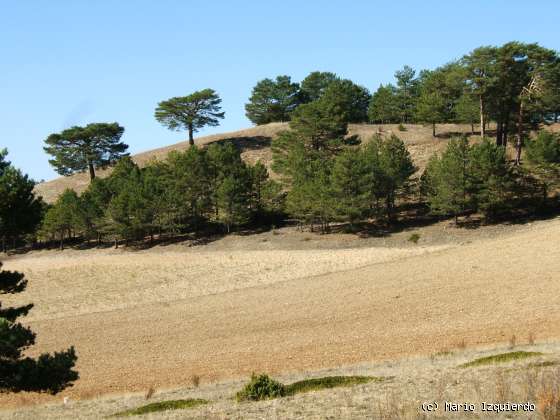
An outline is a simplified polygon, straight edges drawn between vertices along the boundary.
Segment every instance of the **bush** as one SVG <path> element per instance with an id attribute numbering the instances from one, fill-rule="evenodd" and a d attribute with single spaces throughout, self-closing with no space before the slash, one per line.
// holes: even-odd
<path id="1" fill-rule="evenodd" d="M 540 131 L 536 138 L 528 142 L 526 146 L 527 157 L 530 162 L 536 164 L 541 164 L 560 163 L 560 136 L 556 134 L 546 131 Z"/>
<path id="2" fill-rule="evenodd" d="M 332 376 L 330 377 L 325 377 L 308 379 L 292 383 L 285 387 L 286 395 L 293 395 L 301 393 L 325 389 L 329 389 L 337 387 L 346 387 L 360 384 L 364 384 L 372 381 L 379 382 L 383 381 L 386 378 L 367 376 Z"/>
<path id="3" fill-rule="evenodd" d="M 173 410 L 183 409 L 194 408 L 198 406 L 208 404 L 208 401 L 201 399 L 188 399 L 184 400 L 174 400 L 158 402 L 153 403 L 140 407 L 120 412 L 113 415 L 113 417 L 121 417 L 141 415 L 151 413 Z"/>
<path id="4" fill-rule="evenodd" d="M 408 131 L 407 130 L 407 129 L 401 122 L 398 126 L 398 130 L 402 132 Z"/>
<path id="5" fill-rule="evenodd" d="M 286 393 L 285 386 L 279 382 L 271 378 L 265 374 L 258 375 L 253 374 L 249 383 L 240 391 L 236 395 L 236 399 L 239 401 L 256 401 L 275 398 L 284 396 Z"/>
<path id="6" fill-rule="evenodd" d="M 420 238 L 420 235 L 417 233 L 412 233 L 408 239 L 409 241 L 415 243 L 413 244 L 417 244 Z"/>

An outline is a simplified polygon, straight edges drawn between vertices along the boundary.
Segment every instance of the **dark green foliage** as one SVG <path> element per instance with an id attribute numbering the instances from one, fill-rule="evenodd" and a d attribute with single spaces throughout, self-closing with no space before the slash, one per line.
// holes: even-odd
<path id="1" fill-rule="evenodd" d="M 296 83 L 292 83 L 290 77 L 285 75 L 280 75 L 274 80 L 266 78 L 258 82 L 253 89 L 249 102 L 245 105 L 246 115 L 249 120 L 255 124 L 259 125 L 274 122 L 280 122 L 289 121 L 292 111 L 300 104 L 299 85 Z"/>
<path id="2" fill-rule="evenodd" d="M 506 214 L 516 207 L 522 208 L 521 201 L 526 197 L 532 198 L 539 187 L 530 174 L 511 168 L 506 161 L 504 148 L 496 145 L 487 139 L 470 147 L 465 138 L 452 140 L 441 157 L 432 157 L 422 177 L 421 184 L 421 191 L 434 214 L 451 215 L 456 217 L 462 213 L 479 211 L 483 213 L 487 219 L 494 219 L 499 216 Z"/>
<path id="3" fill-rule="evenodd" d="M 360 123 L 368 121 L 368 108 L 371 96 L 368 90 L 364 87 L 358 85 L 349 80 L 345 79 L 341 80 L 337 79 L 328 84 L 320 98 L 327 108 L 330 115 L 336 115 L 347 123 Z"/>
<path id="4" fill-rule="evenodd" d="M 543 355 L 543 353 L 537 352 L 516 351 L 514 352 L 510 352 L 479 358 L 459 366 L 464 368 L 490 365 L 498 363 L 506 363 L 511 361 L 520 360 L 527 358 L 539 356 Z"/>
<path id="5" fill-rule="evenodd" d="M 359 148 L 345 150 L 335 158 L 331 175 L 331 183 L 336 215 L 343 220 L 349 221 L 351 225 L 355 222 L 362 219 L 370 203 L 371 180 L 368 175 L 370 174 L 368 165 L 364 155 Z"/>
<path id="6" fill-rule="evenodd" d="M 527 159 L 533 164 L 541 165 L 544 164 L 556 164 L 560 163 L 560 135 L 547 131 L 542 130 L 538 134 L 535 139 L 528 142 L 526 147 Z"/>
<path id="7" fill-rule="evenodd" d="M 77 359 L 73 346 L 65 351 L 52 354 L 42 354 L 36 359 L 23 356 L 24 352 L 35 343 L 35 335 L 29 327 L 25 327 L 16 321 L 18 317 L 25 316 L 31 309 L 33 304 L 12 308 L 2 308 L 0 303 L 0 392 L 17 392 L 24 391 L 57 393 L 69 386 L 78 378 L 78 373 L 72 370 Z M 0 294 L 7 294 L 20 293 L 25 289 L 27 282 L 22 274 L 16 272 L 2 271 L 0 262 Z"/>
<path id="8" fill-rule="evenodd" d="M 286 394 L 285 386 L 279 382 L 276 381 L 265 374 L 257 375 L 253 374 L 249 383 L 246 384 L 243 389 L 236 394 L 236 399 L 239 401 L 257 401 L 282 397 Z"/>
<path id="9" fill-rule="evenodd" d="M 458 63 L 452 63 L 431 71 L 422 71 L 419 83 L 419 96 L 417 100 L 415 116 L 416 120 L 420 122 L 432 124 L 434 137 L 436 134 L 436 124 L 455 120 L 455 106 L 462 94 L 465 86 L 464 79 L 464 70 Z"/>
<path id="10" fill-rule="evenodd" d="M 284 385 L 272 379 L 267 374 L 257 375 L 253 374 L 249 383 L 240 391 L 236 395 L 237 401 L 256 401 L 270 399 L 287 396 L 292 396 L 297 394 L 339 387 L 346 387 L 363 384 L 371 382 L 380 382 L 387 379 L 382 377 L 364 376 L 335 376 L 307 379 L 295 382 L 288 385 Z"/>
<path id="11" fill-rule="evenodd" d="M 74 126 L 59 133 L 51 134 L 45 141 L 46 145 L 43 149 L 54 158 L 48 161 L 62 175 L 68 175 L 88 169 L 91 180 L 95 178 L 95 168 L 104 167 L 127 155 L 126 151 L 129 146 L 119 141 L 125 129 L 116 123 L 92 123 L 84 127 Z"/>
<path id="12" fill-rule="evenodd" d="M 207 149 L 192 147 L 183 152 L 172 152 L 164 162 L 155 161 L 140 169 L 130 157 L 121 158 L 107 178 L 94 180 L 80 198 L 74 191 L 68 190 L 61 195 L 55 204 L 48 209 L 41 228 L 42 239 L 59 239 L 61 249 L 67 238 L 97 238 L 98 242 L 107 237 L 113 238 L 117 247 L 122 238 L 126 242 L 142 240 L 148 235 L 151 242 L 156 234 L 197 232 L 217 222 L 228 232 L 235 226 L 243 225 L 259 217 L 278 214 L 283 210 L 283 193 L 279 184 L 269 179 L 266 167 L 259 163 L 252 167 L 243 162 L 239 150 L 231 143 L 209 145 Z"/>
<path id="13" fill-rule="evenodd" d="M 397 96 L 397 90 L 393 85 L 389 84 L 385 86 L 381 85 L 371 98 L 368 109 L 368 116 L 370 122 L 385 124 L 399 122 L 401 116 L 399 112 L 399 106 Z"/>
<path id="14" fill-rule="evenodd" d="M 140 415 L 171 410 L 194 408 L 203 405 L 208 404 L 208 401 L 203 399 L 186 399 L 184 400 L 171 400 L 152 403 L 133 409 L 123 411 L 112 415 L 115 417 L 120 417 Z"/>
<path id="15" fill-rule="evenodd" d="M 367 159 L 370 166 L 370 174 L 375 174 L 376 178 L 373 179 L 371 183 L 374 189 L 374 194 L 377 198 L 385 198 L 387 218 L 392 221 L 396 198 L 400 192 L 405 192 L 408 188 L 411 176 L 416 172 L 416 168 L 413 163 L 410 155 L 403 141 L 393 134 L 389 138 L 383 139 L 380 137 L 375 137 L 372 141 L 372 145 L 368 150 L 370 153 Z"/>
<path id="16" fill-rule="evenodd" d="M 463 94 L 457 101 L 454 108 L 455 112 L 455 117 L 456 121 L 462 123 L 471 124 L 471 130 L 474 134 L 474 126 L 479 120 L 479 104 L 475 96 L 471 94 Z"/>
<path id="17" fill-rule="evenodd" d="M 416 77 L 416 71 L 409 66 L 405 65 L 402 69 L 395 72 L 395 77 L 397 81 L 397 85 L 396 100 L 401 123 L 408 123 L 412 122 L 415 111 L 416 103 L 418 96 L 418 80 Z"/>
<path id="18" fill-rule="evenodd" d="M 498 146 L 486 139 L 480 143 L 473 146 L 470 155 L 471 162 L 470 167 L 470 177 L 472 181 L 472 190 L 474 197 L 475 205 L 475 209 L 481 211 L 487 219 L 492 219 L 499 215 L 508 211 L 512 202 L 515 185 L 515 180 L 511 171 L 507 164 L 504 148 Z"/>
<path id="19" fill-rule="evenodd" d="M 418 233 L 414 233 L 409 236 L 408 241 L 413 242 L 415 244 L 417 244 L 420 239 L 420 235 Z"/>
<path id="20" fill-rule="evenodd" d="M 471 201 L 469 172 L 470 164 L 470 148 L 466 138 L 452 139 L 441 157 L 434 156 L 429 162 L 425 172 L 427 176 L 422 179 L 427 185 L 429 181 L 429 188 L 426 192 L 428 202 L 432 213 L 446 215 L 451 214 L 456 218 L 460 214 L 471 208 L 470 201 Z"/>
<path id="21" fill-rule="evenodd" d="M 180 97 L 174 97 L 159 103 L 155 111 L 155 116 L 156 120 L 166 127 L 172 130 L 187 130 L 189 134 L 189 144 L 194 144 L 193 133 L 206 126 L 215 126 L 219 125 L 219 120 L 224 118 L 225 113 L 221 111 L 221 99 L 217 93 L 212 89 L 204 89 L 186 96 Z"/>
<path id="22" fill-rule="evenodd" d="M 371 382 L 381 382 L 386 378 L 367 376 L 332 376 L 330 377 L 325 377 L 308 379 L 296 382 L 285 386 L 286 396 L 290 396 L 301 393 L 326 389 L 330 389 L 338 387 L 345 387 L 363 384 Z"/>
<path id="23" fill-rule="evenodd" d="M 85 221 L 84 208 L 81 204 L 78 196 L 74 190 L 66 189 L 57 200 L 54 205 L 49 208 L 45 215 L 41 229 L 41 234 L 45 237 L 52 239 L 58 239 L 60 244 L 60 250 L 64 245 L 64 240 L 73 236 L 76 232 L 80 232 L 85 226 Z"/>
<path id="24" fill-rule="evenodd" d="M 320 98 L 329 84 L 339 78 L 335 74 L 330 72 L 324 72 L 316 71 L 309 74 L 306 78 L 302 80 L 300 90 L 300 96 L 303 103 L 311 102 Z"/>
<path id="25" fill-rule="evenodd" d="M 40 198 L 36 198 L 33 191 L 36 183 L 19 170 L 15 168 L 5 159 L 7 152 L 5 149 L 0 151 L 0 229 L 1 251 L 6 252 L 7 246 L 6 242 L 11 239 L 14 245 L 18 239 L 27 234 L 33 233 L 40 222 L 44 206 Z"/>

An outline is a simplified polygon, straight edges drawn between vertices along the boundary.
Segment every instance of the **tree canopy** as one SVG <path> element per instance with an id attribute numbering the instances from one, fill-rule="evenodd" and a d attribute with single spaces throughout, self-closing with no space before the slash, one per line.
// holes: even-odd
<path id="1" fill-rule="evenodd" d="M 280 75 L 274 80 L 267 78 L 259 81 L 253 89 L 248 103 L 245 105 L 246 115 L 249 120 L 255 124 L 260 125 L 272 122 L 285 122 L 290 120 L 291 114 L 294 110 L 301 102 L 299 91 L 299 84 L 292 82 L 290 77 L 285 75 Z"/>
<path id="2" fill-rule="evenodd" d="M 190 145 L 194 145 L 194 133 L 206 126 L 219 126 L 219 120 L 224 118 L 225 114 L 221 109 L 221 99 L 217 93 L 212 89 L 208 88 L 183 97 L 174 97 L 159 103 L 155 111 L 155 116 L 156 120 L 166 127 L 172 130 L 187 130 L 188 132 Z"/>
<path id="3" fill-rule="evenodd" d="M 88 169 L 91 181 L 95 178 L 95 168 L 104 167 L 115 162 L 122 157 L 127 155 L 128 146 L 120 141 L 125 129 L 116 123 L 91 123 L 84 127 L 75 126 L 58 133 L 50 134 L 45 141 L 46 145 L 43 149 L 54 158 L 48 161 L 60 175 L 68 175 Z"/>

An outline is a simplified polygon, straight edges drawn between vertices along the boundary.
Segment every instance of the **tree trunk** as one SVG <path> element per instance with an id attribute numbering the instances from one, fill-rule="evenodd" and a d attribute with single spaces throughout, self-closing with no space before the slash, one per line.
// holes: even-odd
<path id="1" fill-rule="evenodd" d="M 503 124 L 501 121 L 497 121 L 496 136 L 496 144 L 497 146 L 501 146 L 502 144 L 502 136 Z"/>
<path id="2" fill-rule="evenodd" d="M 435 121 L 432 125 L 432 134 L 435 139 L 436 136 L 436 125 Z"/>
<path id="3" fill-rule="evenodd" d="M 523 134 L 523 102 L 521 102 L 519 107 L 518 122 L 518 130 L 516 144 L 516 156 L 515 163 L 516 165 L 520 165 L 521 161 L 521 154 Z"/>
<path id="4" fill-rule="evenodd" d="M 6 238 L 4 235 L 2 238 L 2 252 L 5 253 L 7 252 L 6 243 Z"/>
<path id="5" fill-rule="evenodd" d="M 101 244 L 101 234 L 99 231 L 97 234 L 97 245 L 100 246 Z"/>
<path id="6" fill-rule="evenodd" d="M 60 239 L 59 249 L 61 252 L 64 248 L 64 237 L 62 233 Z"/>
<path id="7" fill-rule="evenodd" d="M 484 109 L 483 97 L 481 94 L 479 97 L 479 101 L 480 121 L 480 126 L 481 138 L 484 138 L 485 134 L 485 128 Z"/>
<path id="8" fill-rule="evenodd" d="M 92 180 L 95 179 L 95 170 L 93 164 L 94 163 L 88 162 L 89 176 L 90 174 L 90 181 L 94 181 Z"/>
<path id="9" fill-rule="evenodd" d="M 501 143 L 504 148 L 507 147 L 508 138 L 509 126 L 509 115 L 508 115 L 505 121 L 504 126 L 502 130 L 502 139 Z"/>
<path id="10" fill-rule="evenodd" d="M 189 145 L 192 146 L 194 145 L 193 129 L 193 125 L 191 124 L 190 123 L 188 127 L 189 139 Z"/>
<path id="11" fill-rule="evenodd" d="M 114 248 L 117 249 L 118 249 L 118 240 L 116 237 L 114 240 Z"/>
<path id="12" fill-rule="evenodd" d="M 474 123 L 471 122 L 471 134 L 473 135 L 475 134 Z"/>

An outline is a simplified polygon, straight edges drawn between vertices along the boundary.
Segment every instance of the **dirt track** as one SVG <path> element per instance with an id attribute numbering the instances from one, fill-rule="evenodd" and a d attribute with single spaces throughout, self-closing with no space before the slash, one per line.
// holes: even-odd
<path id="1" fill-rule="evenodd" d="M 540 340 L 560 337 L 560 219 L 528 225 L 511 235 L 448 247 L 427 247 L 412 251 L 395 249 L 331 250 L 328 258 L 312 251 L 299 260 L 289 253 L 270 253 L 268 261 L 260 251 L 246 251 L 226 265 L 221 259 L 227 254 L 217 253 L 214 259 L 196 250 L 189 254 L 194 261 L 205 260 L 206 268 L 189 273 L 189 264 L 175 256 L 181 268 L 169 282 L 207 279 L 210 286 L 220 279 L 231 281 L 235 272 L 245 265 L 248 279 L 254 276 L 250 265 L 259 262 L 261 272 L 273 271 L 274 275 L 240 284 L 236 291 L 230 286 L 182 296 L 179 288 L 168 287 L 151 303 L 139 288 L 150 285 L 151 277 L 126 276 L 135 267 L 142 273 L 142 259 L 148 267 L 147 253 L 130 254 L 126 260 L 130 267 L 113 265 L 114 294 L 107 283 L 98 288 L 90 267 L 70 252 L 68 260 L 52 260 L 53 266 L 40 268 L 40 254 L 6 261 L 6 268 L 27 271 L 33 288 L 17 299 L 37 302 L 31 324 L 38 334 L 38 350 L 56 350 L 73 343 L 78 350 L 81 379 L 66 395 L 88 397 L 99 394 L 143 391 L 151 385 L 161 388 L 185 386 L 193 374 L 201 375 L 203 382 L 249 375 L 253 370 L 274 373 L 339 366 L 365 361 L 389 359 L 405 355 L 430 354 L 456 345 L 463 340 L 470 346 L 507 342 L 512 333 L 522 339 L 532 332 Z M 78 289 L 63 294 L 69 284 L 52 284 L 54 265 L 58 276 L 64 274 L 80 283 L 90 280 L 92 286 L 84 296 Z M 128 283 L 130 296 L 140 296 L 137 306 L 123 294 Z M 172 263 L 164 253 L 153 256 L 162 259 L 162 267 Z"/>

